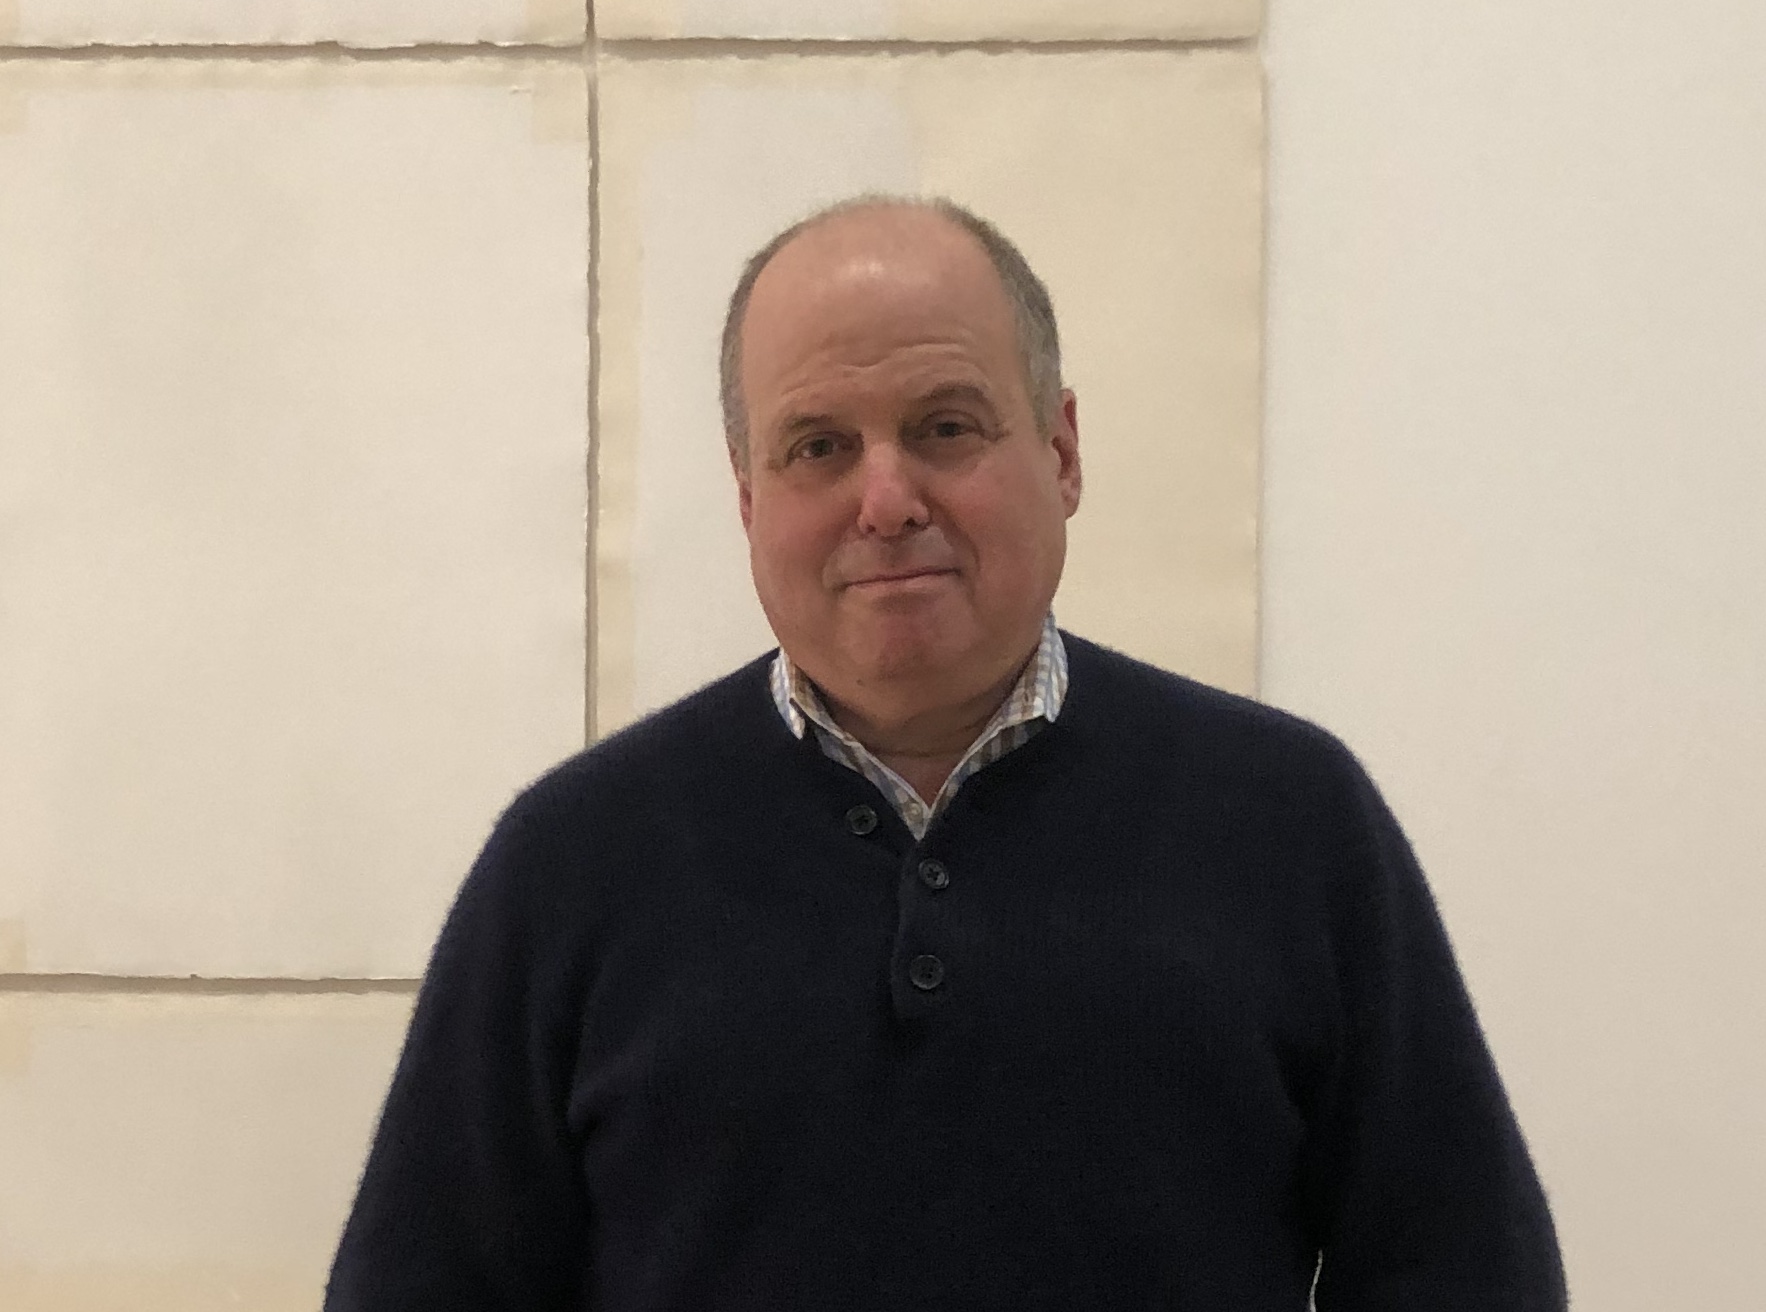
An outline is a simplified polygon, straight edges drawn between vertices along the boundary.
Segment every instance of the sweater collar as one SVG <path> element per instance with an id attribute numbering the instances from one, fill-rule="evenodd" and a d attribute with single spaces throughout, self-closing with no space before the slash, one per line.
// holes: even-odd
<path id="1" fill-rule="evenodd" d="M 801 740 L 812 723 L 823 754 L 865 776 L 882 791 L 918 839 L 966 779 L 1023 743 L 1056 719 L 1066 698 L 1069 671 L 1065 645 L 1051 613 L 1045 618 L 1038 646 L 1014 685 L 929 806 L 909 784 L 836 723 L 815 685 L 781 648 L 771 665 L 769 681 L 774 705 L 790 732 Z"/>

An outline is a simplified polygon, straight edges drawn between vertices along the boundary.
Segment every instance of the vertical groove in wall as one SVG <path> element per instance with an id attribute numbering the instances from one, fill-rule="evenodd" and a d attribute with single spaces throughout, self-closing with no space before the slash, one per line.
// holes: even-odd
<path id="1" fill-rule="evenodd" d="M 1258 359 L 1258 387 L 1255 522 L 1254 526 L 1255 590 L 1253 613 L 1253 697 L 1262 698 L 1266 680 L 1266 539 L 1268 382 L 1270 367 L 1270 343 L 1267 329 L 1269 296 L 1271 233 L 1271 136 L 1270 89 L 1262 35 L 1255 43 L 1262 97 L 1259 166 L 1261 172 L 1260 249 L 1258 272 L 1258 308 L 1261 344 Z"/>
<path id="2" fill-rule="evenodd" d="M 593 7 L 589 13 L 590 32 L 582 50 L 587 88 L 588 207 L 585 239 L 588 243 L 587 330 L 588 372 L 585 459 L 586 496 L 585 555 L 584 741 L 589 744 L 596 740 L 596 694 L 598 634 L 596 572 L 596 547 L 598 516 L 598 475 L 600 359 L 599 308 L 599 267 L 601 258 L 598 195 L 600 176 L 598 74 L 598 42 L 593 33 Z"/>

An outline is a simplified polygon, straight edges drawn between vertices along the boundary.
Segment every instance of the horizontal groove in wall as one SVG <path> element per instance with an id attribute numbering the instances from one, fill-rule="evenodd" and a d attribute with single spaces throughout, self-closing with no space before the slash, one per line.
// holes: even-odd
<path id="1" fill-rule="evenodd" d="M 0 975 L 0 994 L 36 993 L 233 995 L 352 994 L 414 994 L 421 981 L 409 978 L 385 979 L 333 978 L 325 979 L 264 978 L 245 977 L 223 978 L 8 973 Z"/>
<path id="2" fill-rule="evenodd" d="M 601 39 L 596 44 L 601 53 L 632 60 L 725 56 L 910 54 L 963 52 L 1045 54 L 1117 53 L 1127 51 L 1177 51 L 1214 48 L 1256 50 L 1257 36 L 1200 39 L 1144 38 L 1061 40 L 1002 39 L 950 40 L 872 39 L 681 38 Z"/>
<path id="3" fill-rule="evenodd" d="M 0 63 L 55 61 L 73 63 L 98 60 L 217 59 L 279 61 L 316 58 L 360 62 L 419 60 L 442 62 L 493 59 L 497 58 L 548 63 L 579 63 L 591 47 L 581 44 L 557 46 L 530 44 L 418 44 L 389 47 L 361 47 L 332 42 L 295 45 L 208 44 L 204 45 L 89 45 L 77 47 L 0 47 Z"/>
<path id="4" fill-rule="evenodd" d="M 502 58 L 550 62 L 574 62 L 597 53 L 633 61 L 733 56 L 737 57 L 889 55 L 966 52 L 1048 55 L 1218 49 L 1257 50 L 1257 37 L 1198 39 L 1135 38 L 1037 41 L 1005 39 L 919 41 L 907 39 L 790 39 L 733 37 L 723 38 L 597 40 L 576 45 L 496 44 L 419 44 L 391 47 L 362 47 L 331 43 L 300 45 L 209 44 L 205 45 L 91 45 L 76 47 L 0 47 L 0 64 L 28 61 L 84 62 L 101 60 L 226 59 L 271 61 L 316 58 L 363 62 L 407 60 L 454 61 Z"/>

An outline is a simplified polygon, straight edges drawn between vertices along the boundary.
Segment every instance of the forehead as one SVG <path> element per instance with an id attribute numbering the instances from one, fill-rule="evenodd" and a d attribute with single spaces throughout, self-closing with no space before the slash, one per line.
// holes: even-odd
<path id="1" fill-rule="evenodd" d="M 778 395 L 822 383 L 850 382 L 905 370 L 926 383 L 931 375 L 951 370 L 989 375 L 1016 369 L 1016 330 L 1009 299 L 985 253 L 971 235 L 937 213 L 890 210 L 839 216 L 801 234 L 778 253 L 757 278 L 742 326 L 742 388 L 758 419 Z"/>

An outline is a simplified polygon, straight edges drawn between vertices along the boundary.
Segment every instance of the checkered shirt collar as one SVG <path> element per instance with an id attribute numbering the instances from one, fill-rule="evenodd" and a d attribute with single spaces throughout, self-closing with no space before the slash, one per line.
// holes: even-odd
<path id="1" fill-rule="evenodd" d="M 835 722 L 814 684 L 781 649 L 770 668 L 770 688 L 776 708 L 793 735 L 802 738 L 812 723 L 824 754 L 864 775 L 881 789 L 918 839 L 967 778 L 1023 743 L 1058 716 L 1066 694 L 1069 667 L 1063 641 L 1052 614 L 1045 618 L 1038 646 L 1013 687 L 929 807 L 910 785 Z"/>

